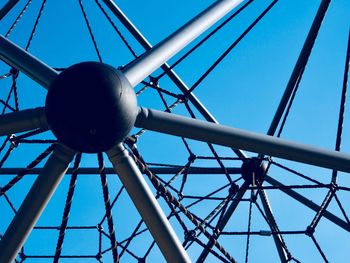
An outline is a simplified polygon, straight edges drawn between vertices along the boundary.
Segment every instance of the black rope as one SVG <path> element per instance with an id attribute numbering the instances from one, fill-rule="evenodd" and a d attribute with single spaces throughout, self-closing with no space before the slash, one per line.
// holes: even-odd
<path id="1" fill-rule="evenodd" d="M 86 24 L 92 41 L 96 52 L 98 57 L 99 61 L 102 62 L 102 57 L 98 48 L 97 43 L 96 41 L 91 27 L 86 13 L 83 5 L 82 0 L 78 0 L 83 16 Z"/>
<path id="2" fill-rule="evenodd" d="M 335 149 L 336 151 L 340 151 L 341 144 L 342 138 L 343 127 L 344 117 L 345 108 L 347 91 L 348 81 L 349 72 L 350 56 L 350 31 L 349 31 L 347 48 L 346 55 L 345 65 L 343 81 L 343 85 L 342 89 L 340 106 L 339 113 L 338 122 L 337 133 Z M 332 182 L 336 183 L 337 172 L 338 171 L 334 170 L 332 172 Z"/>
<path id="3" fill-rule="evenodd" d="M 339 199 L 336 193 L 335 194 L 334 196 L 337 203 L 343 215 L 346 220 L 346 221 L 350 226 L 350 220 L 346 213 L 344 208 Z"/>
<path id="4" fill-rule="evenodd" d="M 28 0 L 24 7 L 19 14 L 15 19 L 14 21 L 5 35 L 6 38 L 8 38 L 24 14 L 28 8 L 32 1 L 33 0 Z"/>
<path id="5" fill-rule="evenodd" d="M 26 174 L 35 167 L 45 158 L 52 152 L 56 145 L 57 144 L 52 144 L 42 153 L 33 161 L 9 182 L 4 186 L 5 187 L 0 188 L 0 197 L 15 185 L 16 183 L 22 179 L 25 174 Z"/>
<path id="6" fill-rule="evenodd" d="M 322 257 L 325 262 L 327 263 L 329 262 L 327 258 L 326 257 L 325 253 L 324 253 L 316 239 L 312 233 L 310 236 L 318 251 Z"/>
<path id="7" fill-rule="evenodd" d="M 135 59 L 136 58 L 138 57 L 136 53 L 131 46 L 127 41 L 125 37 L 123 36 L 121 32 L 113 21 L 105 10 L 99 2 L 100 1 L 96 0 L 95 1 L 97 5 L 100 9 L 113 28 L 118 35 L 122 41 L 126 46 L 130 52 L 131 52 Z"/>
<path id="8" fill-rule="evenodd" d="M 55 254 L 53 262 L 58 263 L 61 255 L 62 247 L 64 240 L 65 234 L 67 227 L 72 202 L 76 184 L 77 181 L 78 171 L 81 159 L 81 153 L 80 153 L 76 155 L 72 173 L 69 185 L 69 187 L 67 195 L 63 214 L 61 224 L 59 231 L 59 234 L 56 246 Z"/>
<path id="9" fill-rule="evenodd" d="M 272 8 L 278 1 L 279 0 L 274 0 L 257 18 L 251 25 L 249 25 L 247 29 L 237 38 L 221 56 L 212 64 L 209 68 L 192 86 L 186 93 L 185 95 L 187 95 L 194 91 L 194 90 L 216 67 L 237 45 L 256 25 Z"/>
<path id="10" fill-rule="evenodd" d="M 227 24 L 235 17 L 239 14 L 251 4 L 254 0 L 250 0 L 247 2 L 231 15 L 226 19 L 218 26 L 188 51 L 175 62 L 165 71 L 156 78 L 160 79 L 162 77 L 175 67 L 187 57 L 191 54 L 209 39 L 213 36 L 221 29 Z"/>
<path id="11" fill-rule="evenodd" d="M 103 196 L 105 205 L 106 215 L 109 232 L 110 239 L 111 243 L 111 247 L 113 258 L 113 262 L 115 263 L 119 262 L 119 256 L 117 250 L 117 243 L 115 235 L 114 223 L 113 222 L 112 211 L 110 201 L 110 197 L 107 182 L 107 178 L 106 176 L 104 162 L 102 153 L 98 153 L 98 160 L 100 175 L 103 193 Z"/>
<path id="12" fill-rule="evenodd" d="M 36 19 L 32 30 L 28 41 L 26 45 L 25 50 L 28 50 L 30 46 L 34 36 L 40 19 L 44 9 L 46 2 L 46 0 L 43 0 L 43 1 L 38 14 Z"/>
<path id="13" fill-rule="evenodd" d="M 291 109 L 297 92 L 300 85 L 300 84 L 305 67 L 304 66 L 301 70 L 300 75 L 299 75 L 296 83 L 292 92 L 291 97 L 288 103 L 287 108 L 283 117 L 282 122 L 279 129 L 277 136 L 278 137 L 280 137 L 282 133 L 285 126 L 285 124 L 289 115 Z"/>
<path id="14" fill-rule="evenodd" d="M 17 141 L 16 143 L 12 141 L 10 141 L 10 144 L 8 149 L 3 157 L 0 161 L 0 168 L 1 168 L 8 158 L 12 152 L 18 145 Z"/>
<path id="15" fill-rule="evenodd" d="M 245 262 L 248 263 L 249 252 L 250 238 L 251 221 L 252 219 L 252 206 L 253 200 L 250 198 L 249 206 L 248 219 L 247 235 L 246 248 L 245 258 Z M 251 197 L 252 197 L 253 197 L 253 190 L 251 193 Z"/>
<path id="16" fill-rule="evenodd" d="M 323 215 L 331 201 L 335 193 L 335 188 L 331 188 L 328 192 L 321 205 L 319 211 L 318 210 L 312 221 L 308 227 L 309 230 L 313 232 Z"/>
<path id="17" fill-rule="evenodd" d="M 314 183 L 318 185 L 324 185 L 324 184 L 314 179 L 299 172 L 295 170 L 285 166 L 272 160 L 271 159 L 270 163 L 289 172 L 294 174 L 304 179 Z"/>

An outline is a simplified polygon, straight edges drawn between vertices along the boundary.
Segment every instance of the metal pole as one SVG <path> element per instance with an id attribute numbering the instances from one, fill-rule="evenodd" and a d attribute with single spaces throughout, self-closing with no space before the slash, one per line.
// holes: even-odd
<path id="1" fill-rule="evenodd" d="M 326 12 L 330 3 L 330 0 L 322 0 L 322 1 L 315 17 L 312 25 L 299 56 L 288 83 L 281 100 L 277 110 L 267 133 L 269 135 L 274 135 L 283 114 L 283 113 L 298 80 L 302 71 L 303 71 L 308 59 L 310 55 L 315 42 L 315 40 Z"/>
<path id="2" fill-rule="evenodd" d="M 8 0 L 8 2 L 1 8 L 0 13 L 0 21 L 5 17 L 10 10 L 20 1 L 18 0 Z"/>
<path id="3" fill-rule="evenodd" d="M 146 51 L 152 49 L 152 45 L 148 41 L 136 27 L 128 18 L 116 4 L 111 0 L 102 0 L 106 5 L 120 21 L 129 31 L 141 45 Z M 204 106 L 192 92 L 187 95 L 189 100 L 194 106 L 202 115 L 208 122 L 218 123 L 214 117 Z M 170 67 L 165 63 L 160 67 L 165 71 L 168 76 L 181 91 L 185 94 L 187 94 L 189 89 L 187 86 L 177 74 L 174 70 L 170 69 Z M 241 158 L 246 158 L 245 153 L 240 150 L 236 149 L 231 149 Z"/>
<path id="4" fill-rule="evenodd" d="M 121 145 L 117 145 L 107 152 L 107 153 L 112 164 L 115 170 L 140 214 L 145 223 L 149 229 L 154 239 L 167 261 L 175 263 L 182 262 L 191 262 L 187 254 L 163 212 L 157 201 L 153 195 L 136 164 L 125 148 Z"/>
<path id="5" fill-rule="evenodd" d="M 33 56 L 29 53 L 6 38 L 0 35 L 0 58 L 5 62 L 11 66 L 21 71 L 29 77 L 47 89 L 58 74 L 59 73 L 44 63 Z"/>
<path id="6" fill-rule="evenodd" d="M 218 21 L 230 11 L 244 1 L 242 0 L 220 0 L 222 1 L 217 1 L 201 13 L 195 17 L 183 26 L 168 37 L 159 43 L 150 50 L 124 68 L 123 71 L 132 86 L 135 86 L 174 55 L 188 44 L 212 25 Z"/>
<path id="7" fill-rule="evenodd" d="M 9 226 L 0 243 L 0 262 L 7 263 L 13 262 L 13 261 L 26 240 L 54 192 L 61 180 L 65 172 L 75 153 L 70 149 L 62 145 L 57 145 L 55 149 L 45 165 L 41 173 L 36 180 Z"/>
<path id="8" fill-rule="evenodd" d="M 48 127 L 44 108 L 34 108 L 36 109 L 31 109 L 5 114 L 0 116 L 0 136 L 14 134 L 12 133 L 22 132 L 39 128 L 46 130 Z"/>
<path id="9" fill-rule="evenodd" d="M 224 175 L 222 168 L 214 167 L 189 167 L 185 174 L 192 175 Z M 165 175 L 174 174 L 178 173 L 184 166 L 179 166 L 177 167 L 149 167 L 153 174 Z M 79 175 L 100 175 L 100 172 L 98 168 L 86 167 L 82 167 L 84 168 L 79 168 Z M 25 168 L 21 168 L 15 167 L 17 168 L 0 168 L 0 175 L 15 175 L 21 172 Z M 227 173 L 231 174 L 241 174 L 242 168 L 228 167 L 226 169 Z M 42 168 L 35 168 L 26 172 L 26 175 L 34 175 L 38 174 L 42 172 Z M 115 174 L 115 171 L 111 168 L 105 168 L 106 174 Z M 66 173 L 67 175 L 71 174 L 75 169 L 69 168 Z"/>
<path id="10" fill-rule="evenodd" d="M 155 131 L 197 140 L 245 150 L 273 156 L 304 163 L 345 172 L 350 172 L 350 155 L 342 153 L 293 142 L 270 136 L 206 122 L 160 111 L 141 108 L 136 121 L 135 126 Z"/>

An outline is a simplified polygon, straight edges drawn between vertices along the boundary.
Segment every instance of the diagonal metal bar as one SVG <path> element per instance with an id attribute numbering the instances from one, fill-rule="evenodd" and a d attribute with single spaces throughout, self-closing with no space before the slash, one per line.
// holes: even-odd
<path id="1" fill-rule="evenodd" d="M 9 135 L 19 132 L 23 132 L 31 130 L 40 128 L 45 130 L 48 129 L 48 125 L 46 119 L 45 111 L 43 107 L 38 108 L 9 113 L 8 114 L 0 115 L 0 136 Z"/>
<path id="2" fill-rule="evenodd" d="M 230 219 L 238 206 L 246 191 L 249 184 L 245 181 L 241 187 L 240 187 L 235 195 L 233 200 L 226 212 L 218 223 L 216 227 L 216 232 L 207 244 L 205 249 L 203 249 L 202 253 L 201 253 L 196 262 L 199 263 L 204 262 L 211 250 L 215 243 L 215 239 L 213 238 L 218 238 Z"/>
<path id="3" fill-rule="evenodd" d="M 271 124 L 267 133 L 269 135 L 274 135 L 287 105 L 290 98 L 301 74 L 304 69 L 307 62 L 311 53 L 313 47 L 319 30 L 324 17 L 327 11 L 328 7 L 330 3 L 330 0 L 322 0 L 309 32 L 294 68 L 288 83 L 281 100 L 275 114 Z"/>
<path id="4" fill-rule="evenodd" d="M 265 212 L 267 220 L 272 232 L 279 232 L 279 229 L 276 221 L 275 220 L 272 209 L 269 202 L 268 197 L 264 189 L 260 189 L 258 193 L 259 193 L 260 199 L 262 203 L 263 208 Z M 283 238 L 281 234 L 276 234 L 278 235 L 273 235 L 273 237 L 280 259 L 281 262 L 285 263 L 289 262 L 288 256 L 288 252 L 285 248 L 285 244 Z"/>
<path id="5" fill-rule="evenodd" d="M 280 190 L 289 196 L 298 201 L 304 205 L 308 207 L 314 211 L 317 212 L 321 209 L 321 207 L 312 201 L 303 196 L 295 191 L 291 189 L 289 189 L 283 184 L 277 180 L 269 176 L 266 176 L 265 179 L 266 182 L 274 186 L 278 186 L 281 187 Z M 350 232 L 350 225 L 345 221 L 326 210 L 325 210 L 323 214 L 323 216 L 335 224 L 347 231 Z"/>
<path id="6" fill-rule="evenodd" d="M 20 0 L 8 0 L 8 1 L 0 10 L 0 20 L 2 20 L 11 10 L 19 1 Z"/>
<path id="7" fill-rule="evenodd" d="M 169 65 L 166 63 L 160 67 L 165 71 L 168 76 L 179 89 L 185 94 L 187 94 L 189 100 L 207 121 L 215 123 L 219 123 L 214 117 L 205 107 L 196 96 L 192 92 L 188 93 L 189 88 L 177 74 L 174 70 L 170 69 Z M 128 18 L 117 5 L 111 0 L 102 0 L 111 11 L 120 21 L 128 30 L 145 50 L 148 50 L 152 49 L 152 46 L 149 42 L 136 27 Z M 245 153 L 240 150 L 236 149 L 232 149 L 236 154 L 239 157 L 243 159 L 246 158 Z"/>
<path id="8" fill-rule="evenodd" d="M 58 144 L 45 165 L 41 173 L 36 180 L 9 226 L 0 243 L 0 262 L 12 262 L 23 245 L 47 204 L 64 175 L 75 153 L 74 151 L 60 144 Z"/>
<path id="9" fill-rule="evenodd" d="M 21 71 L 29 77 L 47 89 L 59 73 L 29 53 L 6 38 L 0 35 L 0 58 L 5 62 L 11 66 Z"/>
<path id="10" fill-rule="evenodd" d="M 135 126 L 155 131 L 211 143 L 231 147 L 282 158 L 290 160 L 346 172 L 350 172 L 350 155 L 338 152 L 298 143 L 266 135 L 260 134 L 238 129 L 189 118 L 151 109 L 141 108 L 136 121 Z"/>
<path id="11" fill-rule="evenodd" d="M 157 244 L 164 256 L 167 262 L 191 262 L 187 254 L 173 229 L 146 182 L 136 164 L 125 148 L 121 145 L 117 145 L 107 152 L 107 153 L 112 164 L 115 170 L 136 207 L 145 223 L 149 229 Z"/>
<path id="12" fill-rule="evenodd" d="M 215 2 L 205 10 L 191 20 L 172 34 L 156 45 L 151 50 L 147 51 L 141 56 L 128 65 L 122 70 L 126 77 L 128 79 L 132 86 L 136 86 L 140 82 L 146 77 L 163 64 L 193 40 L 224 16 L 230 11 L 244 1 L 242 0 L 221 0 Z"/>

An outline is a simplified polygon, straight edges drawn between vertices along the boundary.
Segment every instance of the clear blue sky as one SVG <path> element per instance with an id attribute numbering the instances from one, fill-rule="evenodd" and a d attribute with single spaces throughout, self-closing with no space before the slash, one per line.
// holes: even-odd
<path id="1" fill-rule="evenodd" d="M 266 133 L 319 4 L 321 0 L 281 0 L 195 91 L 196 95 L 221 124 L 263 133 Z M 349 26 L 350 2 L 346 0 L 332 0 L 305 72 L 282 137 L 288 139 L 330 149 L 334 148 Z M 98 60 L 77 1 L 49 1 L 48 0 L 29 51 L 53 67 L 65 67 L 83 61 Z M 208 0 L 197 1 L 121 0 L 117 3 L 149 41 L 154 44 L 160 41 L 213 2 Z M 255 0 L 250 6 L 203 46 L 176 67 L 176 71 L 190 87 L 220 54 L 234 41 L 271 1 Z M 94 226 L 103 218 L 104 208 L 99 176 L 80 176 L 78 181 L 69 221 L 70 226 L 83 225 Z M 94 1 L 84 0 L 84 4 L 104 62 L 117 67 L 129 62 L 134 58 L 101 14 Z M 188 152 L 179 138 L 147 132 L 139 140 L 138 147 L 147 162 L 186 165 Z M 281 230 L 304 230 L 311 221 L 315 213 L 277 190 L 269 190 L 271 205 Z M 331 262 L 345 262 L 348 258 L 346 251 L 350 250 L 350 237 L 348 233 L 323 218 L 316 230 L 315 236 Z M 129 236 L 140 219 L 125 191 L 113 209 L 117 240 L 121 241 Z M 67 231 L 62 254 L 97 254 L 98 235 L 96 230 L 78 231 Z M 18 82 L 20 109 L 44 106 L 46 91 L 25 76 L 20 76 Z M 286 243 L 293 256 L 303 262 L 323 262 L 310 238 L 304 235 L 294 236 L 285 236 Z M 54 230 L 44 231 L 35 230 L 27 241 L 25 253 L 35 255 L 54 254 L 58 232 Z M 184 189 L 185 195 L 205 195 L 227 183 L 223 175 L 194 175 L 189 177 Z M 66 176 L 39 221 L 38 225 L 60 225 L 69 180 Z M 272 237 L 252 236 L 250 242 L 249 262 L 279 262 Z M 11 40 L 24 48 L 32 29 L 41 1 L 34 1 L 10 36 Z M 3 167 L 24 167 L 45 149 L 45 145 L 23 145 L 15 150 Z M 324 183 L 330 183 L 331 171 L 281 160 L 276 161 Z M 227 236 L 218 239 L 239 262 L 244 262 L 246 237 Z M 247 231 L 248 202 L 243 202 L 228 225 L 226 231 Z M 27 176 L 7 193 L 17 209 L 35 177 Z M 154 90 L 149 89 L 138 98 L 139 105 L 164 110 L 162 102 Z M 279 168 L 271 167 L 270 175 L 286 184 L 310 184 Z M 0 200 L 0 233 L 3 234 L 13 215 L 3 196 Z M 134 240 L 129 249 L 138 255 L 143 255 L 151 242 L 149 234 L 144 234 Z M 0 34 L 5 34 L 14 19 L 25 3 L 21 0 L 11 13 L 0 22 Z M 349 109 L 345 114 L 342 151 L 350 153 L 350 134 Z M 208 201 L 190 209 L 203 218 L 217 205 L 219 201 Z M 302 194 L 320 205 L 327 192 L 323 190 L 299 190 Z M 257 231 L 269 229 L 255 207 L 252 212 L 252 230 Z M 195 155 L 212 156 L 206 144 L 188 141 Z M 143 49 L 117 21 L 117 25 L 138 54 L 142 54 Z M 113 198 L 121 187 L 117 176 L 108 176 L 110 193 Z M 94 155 L 83 155 L 82 166 L 96 167 L 98 158 Z M 175 93 L 180 93 L 167 78 L 160 80 L 160 86 Z M 1 80 L 1 99 L 5 99 L 10 85 L 10 80 Z M 162 258 L 157 249 L 153 249 L 147 262 L 162 262 Z M 349 198 L 349 193 L 342 192 L 338 195 L 349 214 L 350 207 L 346 202 Z M 215 147 L 220 156 L 234 156 L 231 150 L 223 147 Z M 215 161 L 196 160 L 195 166 L 219 166 Z M 347 174 L 339 173 L 339 185 L 348 186 L 350 182 Z M 201 250 L 200 246 L 192 246 L 188 251 L 194 260 Z M 342 218 L 340 211 L 333 200 L 328 210 Z M 181 240 L 183 240 L 183 232 L 176 220 L 172 219 L 173 224 Z M 189 116 L 183 104 L 175 108 L 174 112 Z M 13 176 L 0 176 L 0 186 L 5 185 Z M 239 167 L 241 162 L 225 161 L 226 167 Z M 133 258 L 126 254 L 121 262 L 135 262 Z M 8 71 L 8 67 L 1 62 L 0 75 Z M 96 262 L 85 259 L 80 261 L 68 259 L 61 262 Z M 24 262 L 47 262 L 47 259 L 32 259 Z M 104 255 L 104 262 L 111 262 L 111 253 Z M 52 138 L 51 133 L 44 133 L 37 138 Z M 179 177 L 173 186 L 179 188 L 183 177 Z M 104 239 L 103 248 L 109 248 L 108 240 Z M 171 104 L 175 99 L 165 96 L 166 101 Z M 162 200 L 162 206 L 168 214 L 168 208 Z M 226 190 L 216 195 L 222 197 L 226 195 Z M 214 257 L 208 257 L 208 262 L 216 262 Z M 193 225 L 185 220 L 188 227 L 193 230 Z M 197 117 L 202 118 L 198 112 L 194 110 Z M 192 200 L 185 200 L 183 204 L 187 204 Z M 174 62 L 179 55 L 169 61 Z"/>

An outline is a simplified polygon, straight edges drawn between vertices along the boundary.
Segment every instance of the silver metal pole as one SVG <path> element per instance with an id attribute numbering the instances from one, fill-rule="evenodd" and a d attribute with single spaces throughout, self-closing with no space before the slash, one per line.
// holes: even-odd
<path id="1" fill-rule="evenodd" d="M 155 131 L 197 140 L 245 150 L 249 151 L 273 156 L 304 163 L 346 172 L 350 172 L 350 155 L 342 153 L 293 142 L 270 136 L 206 122 L 160 111 L 141 108 L 137 118 L 135 126 Z"/>
<path id="2" fill-rule="evenodd" d="M 212 25 L 218 21 L 230 11 L 244 1 L 242 0 L 220 0 L 222 1 L 217 1 L 201 13 L 187 23 L 168 37 L 156 45 L 150 50 L 127 66 L 123 71 L 132 86 L 135 86 L 174 55 L 188 44 Z"/>
<path id="3" fill-rule="evenodd" d="M 69 164 L 74 156 L 75 152 L 65 146 L 58 144 L 45 165 L 41 173 L 36 180 L 9 226 L 0 243 L 0 262 L 9 263 L 13 261 L 39 218 L 43 210 L 46 206 L 65 173 Z"/>
<path id="4" fill-rule="evenodd" d="M 187 254 L 163 212 L 157 201 L 153 195 L 136 164 L 125 148 L 121 145 L 117 145 L 107 152 L 107 153 L 112 164 L 115 170 L 140 214 L 145 223 L 149 229 L 154 239 L 167 261 L 175 263 L 182 262 L 191 262 Z"/>
<path id="5" fill-rule="evenodd" d="M 39 128 L 48 129 L 48 125 L 46 119 L 44 108 L 34 108 L 36 109 L 31 109 L 5 114 L 0 116 L 0 136 L 6 135 L 10 135 L 14 133 L 27 131 Z"/>
<path id="6" fill-rule="evenodd" d="M 29 77 L 47 89 L 58 74 L 59 73 L 44 63 L 33 56 L 29 53 L 6 38 L 0 35 L 0 58 L 5 62 L 11 66 L 21 71 Z"/>
<path id="7" fill-rule="evenodd" d="M 120 21 L 129 31 L 142 46 L 146 50 L 152 49 L 152 45 L 148 41 L 136 27 L 128 18 L 116 4 L 111 0 L 102 0 L 106 5 Z M 192 92 L 188 94 L 188 98 L 194 106 L 202 115 L 206 120 L 214 123 L 218 123 L 214 117 L 205 107 L 195 95 Z M 181 79 L 174 70 L 170 69 L 170 67 L 165 62 L 161 67 L 178 88 L 184 93 L 187 93 L 189 89 L 187 85 Z M 246 158 L 245 153 L 240 150 L 236 149 L 231 149 L 241 158 Z"/>

